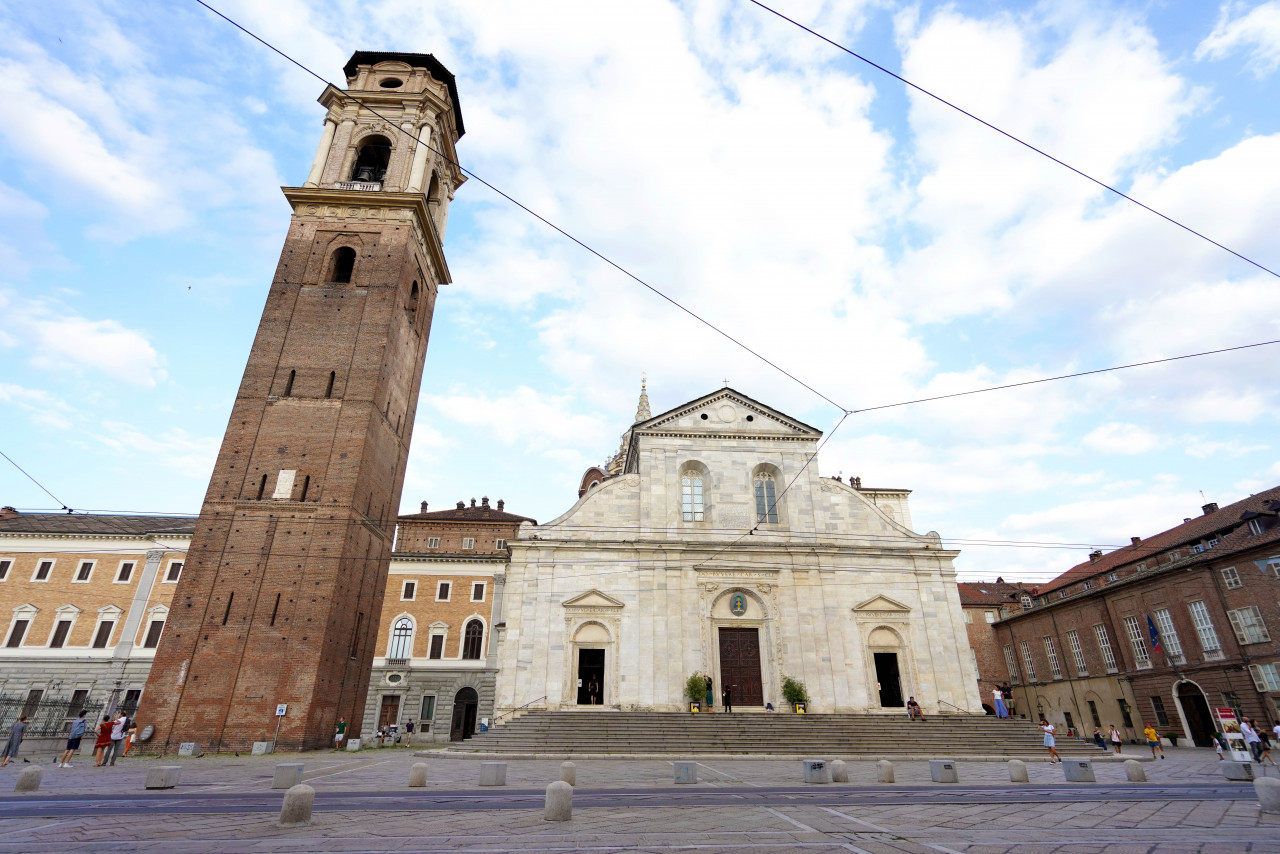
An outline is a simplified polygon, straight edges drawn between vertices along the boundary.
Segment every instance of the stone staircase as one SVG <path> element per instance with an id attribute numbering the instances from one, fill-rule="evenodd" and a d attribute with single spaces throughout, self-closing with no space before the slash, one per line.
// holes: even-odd
<path id="1" fill-rule="evenodd" d="M 755 713 L 711 714 L 599 711 L 530 711 L 485 733 L 449 747 L 448 752 L 458 754 L 498 754 L 515 758 L 554 758 L 595 756 L 758 755 L 762 756 L 868 758 L 1046 757 L 1039 728 L 1034 722 L 972 715 L 933 715 L 923 721 L 908 721 L 904 715 Z M 1102 759 L 1115 754 L 1103 753 L 1091 743 L 1060 735 L 1057 741 L 1061 755 Z"/>

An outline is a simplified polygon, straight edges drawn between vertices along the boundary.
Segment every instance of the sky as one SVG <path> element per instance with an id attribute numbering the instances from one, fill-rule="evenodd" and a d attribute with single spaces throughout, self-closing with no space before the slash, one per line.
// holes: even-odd
<path id="1" fill-rule="evenodd" d="M 467 132 L 457 147 L 462 164 L 848 409 L 1280 338 L 1280 281 L 1034 153 L 743 0 L 587 2 L 341 2 L 221 0 L 212 4 L 334 83 L 354 49 L 432 53 L 456 75 Z M 0 127 L 0 447 L 56 497 L 0 459 L 0 502 L 20 509 L 198 512 L 291 212 L 278 188 L 303 183 L 321 133 L 320 83 L 189 0 L 82 0 L 66 4 L 0 3 L 0 66 L 9 117 Z M 926 2 L 777 0 L 776 9 L 1269 268 L 1280 270 L 1280 2 Z M 453 277 L 436 306 L 402 510 L 485 497 L 547 522 L 572 506 L 582 471 L 613 453 L 632 418 L 643 373 L 655 415 L 725 384 L 829 433 L 842 411 L 707 329 L 472 180 L 451 204 L 445 247 Z M 1089 544 L 1115 547 L 1280 482 L 1277 425 L 1276 346 L 850 416 L 828 441 L 817 464 L 822 475 L 860 476 L 864 485 L 910 488 L 915 527 L 951 538 L 1077 544 L 1076 548 L 962 544 L 961 577 L 1045 581 L 1085 558 Z"/>

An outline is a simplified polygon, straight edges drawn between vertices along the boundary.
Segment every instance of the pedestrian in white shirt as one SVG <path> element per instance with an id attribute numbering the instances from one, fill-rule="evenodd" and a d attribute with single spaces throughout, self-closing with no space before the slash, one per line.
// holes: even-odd
<path id="1" fill-rule="evenodd" d="M 1250 751 L 1254 761 L 1261 761 L 1262 745 L 1261 739 L 1252 725 L 1252 719 L 1245 718 L 1241 720 L 1240 727 L 1241 734 L 1244 739 L 1247 747 Z"/>

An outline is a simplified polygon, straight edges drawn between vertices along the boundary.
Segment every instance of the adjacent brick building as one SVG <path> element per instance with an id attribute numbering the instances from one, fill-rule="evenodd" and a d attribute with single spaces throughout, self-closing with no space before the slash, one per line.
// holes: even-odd
<path id="1" fill-rule="evenodd" d="M 1022 585 L 1007 583 L 1000 577 L 993 582 L 958 582 L 960 600 L 974 662 L 978 676 L 979 694 L 985 711 L 994 715 L 993 692 L 996 687 L 1008 680 L 994 624 L 1009 613 L 1031 607 L 1033 600 L 1031 588 Z M 1026 710 L 1018 709 L 1019 714 Z"/>
<path id="2" fill-rule="evenodd" d="M 1216 727 L 1211 709 L 1224 706 L 1260 721 L 1280 720 L 1280 636 L 1280 552 L 1280 486 L 1220 509 L 1213 503 L 1203 506 L 1201 515 L 1149 538 L 1133 537 L 1130 545 L 1109 553 L 1098 552 L 1039 590 L 1030 609 L 1011 612 L 994 626 L 1006 675 L 1013 681 L 1021 710 L 1044 714 L 1057 725 L 1085 730 L 1115 724 L 1133 738 L 1145 724 L 1205 747 Z"/>

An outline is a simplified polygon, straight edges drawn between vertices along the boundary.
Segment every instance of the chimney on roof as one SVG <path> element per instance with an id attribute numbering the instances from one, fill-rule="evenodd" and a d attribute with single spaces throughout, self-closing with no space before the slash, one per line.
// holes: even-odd
<path id="1" fill-rule="evenodd" d="M 474 497 L 470 500 L 470 504 L 471 508 L 475 508 L 476 506 L 476 500 Z"/>
<path id="2" fill-rule="evenodd" d="M 461 510 L 465 509 L 465 502 L 461 500 L 457 502 L 456 509 Z"/>
<path id="3" fill-rule="evenodd" d="M 1220 506 L 1215 502 L 1209 502 L 1202 506 L 1202 513 L 1206 516 L 1218 511 Z"/>
<path id="4" fill-rule="evenodd" d="M 18 511 L 13 506 L 5 506 L 0 509 L 0 519 L 7 519 L 14 518 L 20 515 Z"/>
<path id="5" fill-rule="evenodd" d="M 1100 550 L 1095 550 L 1089 554 L 1090 562 L 1095 562 L 1101 558 L 1104 553 Z"/>
<path id="6" fill-rule="evenodd" d="M 1002 583 L 1004 582 L 1003 578 L 998 576 L 996 580 L 996 583 Z"/>
<path id="7" fill-rule="evenodd" d="M 1185 523 L 1189 523 L 1192 519 L 1189 517 L 1184 517 L 1183 521 L 1184 525 Z"/>
<path id="8" fill-rule="evenodd" d="M 428 512 L 428 502 L 424 500 L 421 503 L 421 512 L 424 513 Z"/>
<path id="9" fill-rule="evenodd" d="M 1139 536 L 1131 536 L 1131 544 L 1135 546 L 1141 543 L 1142 538 Z"/>
<path id="10" fill-rule="evenodd" d="M 485 510 L 489 509 L 489 497 L 485 496 L 481 500 L 482 506 Z"/>
<path id="11" fill-rule="evenodd" d="M 500 498 L 497 502 L 497 508 L 499 512 L 502 512 L 504 507 L 504 500 Z"/>

